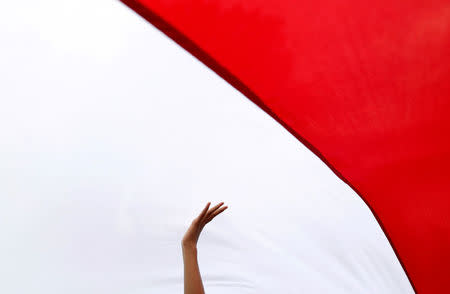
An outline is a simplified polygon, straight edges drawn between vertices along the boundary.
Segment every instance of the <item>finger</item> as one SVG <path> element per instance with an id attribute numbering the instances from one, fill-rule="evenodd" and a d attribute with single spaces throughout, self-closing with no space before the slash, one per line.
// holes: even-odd
<path id="1" fill-rule="evenodd" d="M 222 202 L 209 209 L 206 215 L 206 218 L 209 218 L 210 214 L 211 215 L 225 203 L 223 202 Z"/>
<path id="2" fill-rule="evenodd" d="M 198 217 L 200 219 L 201 219 L 205 216 L 209 209 L 211 202 L 208 202 L 207 204 L 202 211 Z"/>
<path id="3" fill-rule="evenodd" d="M 211 215 L 206 219 L 206 223 L 208 223 L 218 215 L 224 211 L 229 207 L 227 206 L 225 206 L 217 210 Z"/>

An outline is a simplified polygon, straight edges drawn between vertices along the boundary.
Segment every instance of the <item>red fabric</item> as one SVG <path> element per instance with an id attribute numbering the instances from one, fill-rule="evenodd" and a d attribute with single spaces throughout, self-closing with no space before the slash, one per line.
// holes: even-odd
<path id="1" fill-rule="evenodd" d="M 203 62 L 276 119 L 317 155 L 361 196 L 371 209 L 385 232 L 417 293 L 450 293 L 450 140 L 450 0 L 379 0 L 371 1 L 349 0 L 214 0 L 122 0 L 127 4 Z"/>

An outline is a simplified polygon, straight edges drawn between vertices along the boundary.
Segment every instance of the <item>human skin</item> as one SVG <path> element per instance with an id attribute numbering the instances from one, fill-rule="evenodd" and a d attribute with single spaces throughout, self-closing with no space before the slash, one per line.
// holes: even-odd
<path id="1" fill-rule="evenodd" d="M 205 294 L 198 263 L 197 252 L 197 243 L 200 235 L 205 225 L 215 218 L 219 214 L 229 207 L 222 205 L 225 203 L 221 202 L 210 209 L 210 203 L 209 201 L 202 211 L 192 222 L 182 239 L 182 247 L 184 267 L 184 294 Z"/>

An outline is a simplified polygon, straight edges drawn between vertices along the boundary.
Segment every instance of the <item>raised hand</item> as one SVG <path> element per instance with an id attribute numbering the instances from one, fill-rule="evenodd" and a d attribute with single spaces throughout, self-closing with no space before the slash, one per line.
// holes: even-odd
<path id="1" fill-rule="evenodd" d="M 189 247 L 196 248 L 199 237 L 205 225 L 208 223 L 218 215 L 228 208 L 227 206 L 223 206 L 223 202 L 220 203 L 211 208 L 210 207 L 210 203 L 209 201 L 198 217 L 195 218 L 186 232 L 182 240 L 182 245 L 185 247 Z"/>

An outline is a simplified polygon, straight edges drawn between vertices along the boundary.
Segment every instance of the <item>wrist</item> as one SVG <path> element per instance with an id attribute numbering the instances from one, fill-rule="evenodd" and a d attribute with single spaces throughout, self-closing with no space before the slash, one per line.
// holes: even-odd
<path id="1" fill-rule="evenodd" d="M 195 243 L 182 241 L 182 247 L 183 251 L 196 251 L 197 249 L 197 247 Z"/>

